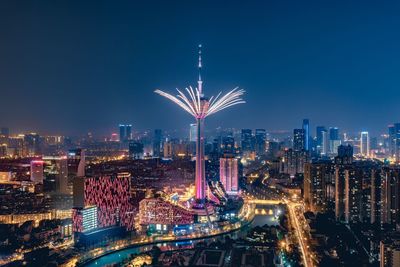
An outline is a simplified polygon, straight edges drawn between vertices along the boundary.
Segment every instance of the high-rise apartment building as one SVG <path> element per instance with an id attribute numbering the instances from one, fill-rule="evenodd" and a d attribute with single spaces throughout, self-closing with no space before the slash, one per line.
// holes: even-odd
<path id="1" fill-rule="evenodd" d="M 367 131 L 363 131 L 362 133 L 361 131 L 360 142 L 360 154 L 365 157 L 369 157 L 370 153 L 370 142 L 369 133 Z"/>

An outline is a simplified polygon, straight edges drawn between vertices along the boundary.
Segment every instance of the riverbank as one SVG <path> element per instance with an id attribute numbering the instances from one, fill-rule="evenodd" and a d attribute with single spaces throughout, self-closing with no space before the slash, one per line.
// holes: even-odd
<path id="1" fill-rule="evenodd" d="M 211 233 L 207 235 L 199 236 L 201 235 L 194 235 L 181 237 L 169 238 L 173 236 L 157 237 L 161 239 L 154 239 L 149 240 L 148 238 L 121 240 L 115 242 L 111 244 L 106 247 L 93 249 L 81 255 L 76 256 L 72 258 L 62 266 L 66 267 L 81 266 L 85 266 L 92 262 L 101 258 L 108 255 L 128 249 L 137 248 L 156 245 L 159 244 L 169 244 L 177 242 L 183 242 L 196 241 L 218 237 L 224 235 L 230 234 L 240 230 L 250 225 L 254 219 L 254 213 L 251 212 L 251 208 L 247 206 L 247 211 L 243 217 L 243 220 L 239 221 L 232 225 L 224 226 L 221 230 L 216 233 Z"/>

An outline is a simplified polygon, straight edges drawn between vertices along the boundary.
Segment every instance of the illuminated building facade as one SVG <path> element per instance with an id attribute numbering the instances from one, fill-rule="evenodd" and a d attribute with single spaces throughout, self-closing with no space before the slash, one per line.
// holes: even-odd
<path id="1" fill-rule="evenodd" d="M 368 157 L 370 154 L 370 144 L 369 133 L 365 131 L 363 131 L 362 133 L 361 131 L 360 142 L 360 154 L 363 156 Z"/>
<path id="2" fill-rule="evenodd" d="M 44 174 L 43 169 L 43 163 L 45 163 L 41 160 L 32 160 L 30 166 L 30 180 L 35 184 L 43 184 L 43 178 Z"/>
<path id="3" fill-rule="evenodd" d="M 68 157 L 67 155 L 68 165 L 68 173 L 74 176 L 83 177 L 85 174 L 85 154 L 84 150 L 79 148 L 80 149 L 73 149 L 68 151 Z"/>
<path id="4" fill-rule="evenodd" d="M 94 207 L 97 209 L 97 227 L 102 228 L 114 226 L 123 226 L 128 230 L 134 230 L 134 224 L 133 207 L 130 202 L 130 175 L 126 173 L 118 173 L 120 174 L 85 178 L 83 177 L 77 177 L 74 182 L 74 229 L 77 231 L 85 229 L 83 225 L 87 220 L 91 222 L 93 217 L 92 215 Z"/>
<path id="5" fill-rule="evenodd" d="M 238 194 L 239 190 L 238 183 L 238 159 L 237 159 L 232 156 L 227 155 L 221 158 L 220 159 L 220 180 L 224 187 L 227 194 L 230 195 L 234 195 Z"/>
<path id="6" fill-rule="evenodd" d="M 44 156 L 43 160 L 45 164 L 44 172 L 46 173 L 46 177 L 50 177 L 48 176 L 54 177 L 55 181 L 55 192 L 59 194 L 67 194 L 69 193 L 68 186 L 68 168 L 67 157 L 65 156 L 60 157 L 58 156 Z"/>
<path id="7" fill-rule="evenodd" d="M 194 214 L 190 211 L 182 207 L 173 204 L 160 198 L 146 198 L 139 202 L 139 223 L 142 225 L 179 225 L 194 224 Z"/>

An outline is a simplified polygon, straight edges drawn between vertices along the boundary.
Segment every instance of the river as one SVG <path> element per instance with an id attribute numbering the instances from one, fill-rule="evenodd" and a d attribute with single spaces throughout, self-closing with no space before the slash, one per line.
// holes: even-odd
<path id="1" fill-rule="evenodd" d="M 167 251 L 183 249 L 192 249 L 197 243 L 204 242 L 213 242 L 219 240 L 223 240 L 226 236 L 230 236 L 232 239 L 236 239 L 240 237 L 245 237 L 249 229 L 250 229 L 256 226 L 271 225 L 278 225 L 279 223 L 275 218 L 275 214 L 277 213 L 277 209 L 272 206 L 258 206 L 257 204 L 257 209 L 264 214 L 255 215 L 254 219 L 250 225 L 232 233 L 221 235 L 220 236 L 189 241 L 169 242 L 157 244 L 158 247 L 163 251 Z M 144 245 L 146 246 L 133 247 L 114 252 L 101 257 L 85 264 L 84 267 L 96 267 L 114 264 L 119 263 L 130 257 L 133 254 L 140 254 L 151 250 L 154 245 Z M 269 210 L 273 210 L 274 214 L 270 214 Z M 265 214 L 261 211 L 264 210 Z"/>

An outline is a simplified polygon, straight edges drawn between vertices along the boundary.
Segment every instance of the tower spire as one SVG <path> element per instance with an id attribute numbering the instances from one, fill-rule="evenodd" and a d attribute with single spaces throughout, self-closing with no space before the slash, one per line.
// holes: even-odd
<path id="1" fill-rule="evenodd" d="M 201 97 L 203 96 L 202 87 L 201 71 L 202 67 L 202 53 L 201 48 L 202 50 L 202 46 L 200 43 L 198 46 L 198 87 L 199 93 Z"/>

